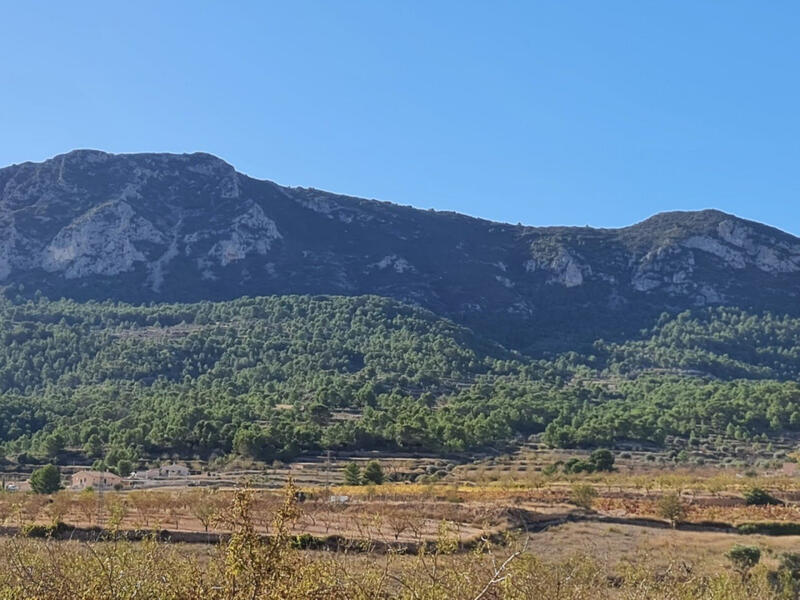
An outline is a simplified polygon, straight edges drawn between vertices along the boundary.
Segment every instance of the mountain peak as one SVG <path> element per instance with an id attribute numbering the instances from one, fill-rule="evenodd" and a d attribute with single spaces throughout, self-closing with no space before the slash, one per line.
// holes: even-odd
<path id="1" fill-rule="evenodd" d="M 632 239 L 647 239 L 653 245 L 659 246 L 694 236 L 707 236 L 720 237 L 725 241 L 734 245 L 741 245 L 742 241 L 736 242 L 729 233 L 737 230 L 739 236 L 746 235 L 752 237 L 771 238 L 775 241 L 791 244 L 796 242 L 797 238 L 776 228 L 715 209 L 706 209 L 695 211 L 674 211 L 659 213 L 639 223 L 619 230 Z"/>
<path id="2" fill-rule="evenodd" d="M 77 148 L 55 156 L 42 162 L 57 161 L 64 159 L 83 160 L 88 162 L 119 159 L 119 160 L 138 161 L 158 160 L 163 161 L 177 161 L 184 162 L 196 160 L 207 162 L 220 162 L 230 166 L 226 161 L 213 154 L 201 151 L 183 153 L 161 152 L 113 153 L 96 149 L 82 148 Z"/>
<path id="3" fill-rule="evenodd" d="M 118 154 L 92 149 L 75 149 L 40 162 L 28 162 L 0 169 L 0 172 L 12 169 L 18 170 L 17 176 L 27 173 L 37 173 L 37 176 L 50 171 L 57 171 L 62 180 L 65 172 L 73 171 L 80 172 L 100 170 L 100 177 L 104 170 L 115 170 L 135 174 L 137 170 L 146 169 L 150 175 L 165 176 L 176 170 L 184 170 L 206 172 L 210 175 L 235 172 L 234 167 L 217 156 L 204 152 L 180 153 L 151 152 Z"/>

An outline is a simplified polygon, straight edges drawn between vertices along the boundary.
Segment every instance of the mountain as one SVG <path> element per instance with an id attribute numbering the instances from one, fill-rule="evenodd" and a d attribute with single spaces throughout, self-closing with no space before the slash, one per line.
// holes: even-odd
<path id="1" fill-rule="evenodd" d="M 715 304 L 795 314 L 800 286 L 800 239 L 772 228 L 717 211 L 661 214 L 627 228 L 530 227 L 490 222 L 453 213 L 428 211 L 303 188 L 290 188 L 240 175 L 232 166 L 209 154 L 113 154 L 79 149 L 40 163 L 25 163 L 0 169 L 0 282 L 9 294 L 26 295 L 38 290 L 51 297 L 124 300 L 128 302 L 222 300 L 245 296 L 283 294 L 380 295 L 418 304 L 514 347 L 530 351 L 567 349 L 603 337 L 614 339 L 652 324 L 659 314 Z"/>
<path id="2" fill-rule="evenodd" d="M 517 226 L 254 180 L 209 154 L 113 154 L 77 150 L 38 164 L 28 163 L 0 169 L 0 407 L 0 456 L 14 456 L 17 464 L 33 460 L 96 461 L 99 468 L 173 455 L 217 460 L 238 455 L 269 461 L 309 452 L 358 449 L 451 452 L 499 448 L 532 435 L 551 446 L 584 447 L 635 442 L 683 448 L 691 443 L 725 452 L 730 440 L 762 441 L 800 436 L 800 304 L 800 240 L 787 233 L 717 211 L 665 213 L 622 229 Z"/>

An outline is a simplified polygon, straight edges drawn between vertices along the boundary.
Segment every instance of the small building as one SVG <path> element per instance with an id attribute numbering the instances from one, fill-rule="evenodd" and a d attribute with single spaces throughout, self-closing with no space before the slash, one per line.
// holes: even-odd
<path id="1" fill-rule="evenodd" d="M 135 473 L 135 477 L 138 479 L 150 480 L 159 479 L 167 479 L 184 478 L 189 476 L 190 470 L 184 465 L 176 464 L 171 464 Z"/>
<path id="2" fill-rule="evenodd" d="M 100 471 L 90 471 L 86 470 L 77 472 L 72 475 L 70 489 L 77 490 L 83 490 L 90 487 L 97 490 L 107 490 L 123 484 L 123 479 L 115 474 L 110 472 Z"/>
<path id="3" fill-rule="evenodd" d="M 187 477 L 191 474 L 189 468 L 181 464 L 176 464 L 174 463 L 165 467 L 162 467 L 162 471 L 166 471 L 166 478 L 180 478 Z"/>
<path id="4" fill-rule="evenodd" d="M 130 477 L 131 479 L 144 480 L 150 480 L 155 479 L 159 477 L 160 469 L 156 468 L 154 469 L 150 469 L 143 471 L 137 471 L 132 473 Z"/>

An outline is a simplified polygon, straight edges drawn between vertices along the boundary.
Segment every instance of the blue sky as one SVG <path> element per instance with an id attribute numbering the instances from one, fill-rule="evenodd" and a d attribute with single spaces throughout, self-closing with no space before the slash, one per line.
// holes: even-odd
<path id="1" fill-rule="evenodd" d="M 535 225 L 565 224 L 621 227 L 665 210 L 714 207 L 800 234 L 800 35 L 800 5 L 795 2 L 615 2 L 392 1 L 190 2 L 54 2 L 0 0 L 0 165 L 42 159 L 75 148 L 96 148 L 114 152 L 203 150 L 220 156 L 251 176 L 428 208 L 454 210 L 491 219 Z"/>

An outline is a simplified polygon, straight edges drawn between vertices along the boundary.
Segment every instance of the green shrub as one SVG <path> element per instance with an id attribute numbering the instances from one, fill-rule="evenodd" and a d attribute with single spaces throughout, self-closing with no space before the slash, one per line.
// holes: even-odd
<path id="1" fill-rule="evenodd" d="M 785 553 L 780 556 L 778 569 L 768 573 L 768 580 L 775 591 L 780 598 L 795 599 L 800 597 L 800 554 L 796 553 Z"/>
<path id="2" fill-rule="evenodd" d="M 598 494 L 593 486 L 584 484 L 577 484 L 572 487 L 570 498 L 570 502 L 582 508 L 591 509 L 594 501 Z"/>
<path id="3" fill-rule="evenodd" d="M 784 522 L 761 522 L 757 523 L 743 523 L 738 525 L 737 530 L 743 534 L 755 534 L 781 536 L 800 535 L 800 523 Z"/>
<path id="4" fill-rule="evenodd" d="M 754 487 L 745 492 L 744 498 L 747 505 L 756 505 L 760 506 L 767 505 L 780 505 L 784 503 L 782 502 L 761 488 Z"/>
<path id="5" fill-rule="evenodd" d="M 612 452 L 607 449 L 600 449 L 593 451 L 588 460 L 593 466 L 595 471 L 612 471 L 614 467 L 615 458 Z"/>
<path id="6" fill-rule="evenodd" d="M 760 561 L 761 551 L 758 547 L 741 545 L 737 544 L 730 549 L 725 555 L 731 563 L 733 568 L 744 578 L 748 575 L 751 569 Z"/>
<path id="7" fill-rule="evenodd" d="M 64 523 L 59 521 L 58 523 L 49 525 L 44 525 L 28 524 L 23 527 L 21 531 L 21 536 L 32 538 L 48 538 L 56 536 L 65 532 L 72 528 Z"/>
<path id="8" fill-rule="evenodd" d="M 586 460 L 575 458 L 570 458 L 563 466 L 564 473 L 571 474 L 576 474 L 584 472 L 586 473 L 590 473 L 594 472 L 595 468 L 594 464 Z"/>

